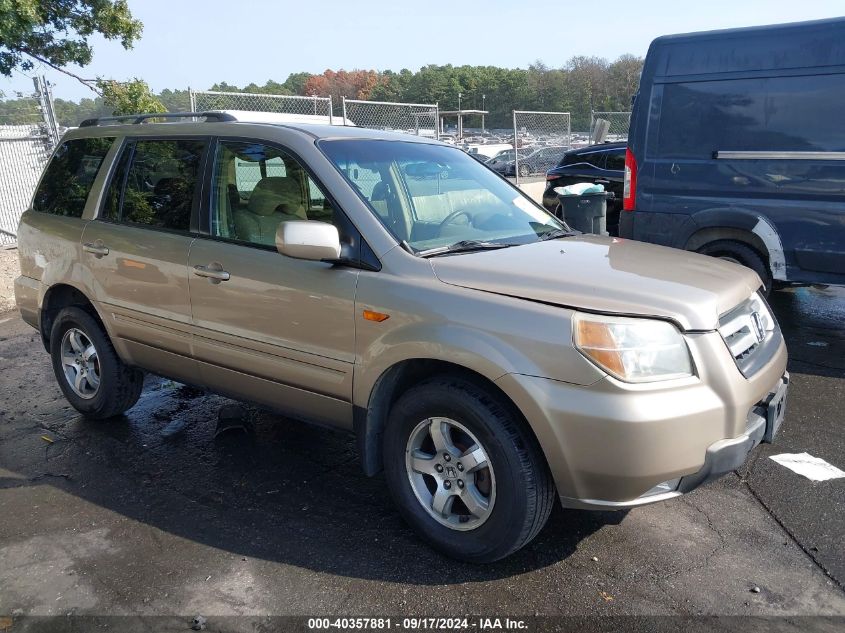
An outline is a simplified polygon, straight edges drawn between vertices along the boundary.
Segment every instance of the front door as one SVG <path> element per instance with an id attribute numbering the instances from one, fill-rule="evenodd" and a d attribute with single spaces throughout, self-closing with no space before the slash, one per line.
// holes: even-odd
<path id="1" fill-rule="evenodd" d="M 126 141 L 111 179 L 98 217 L 86 225 L 82 238 L 83 263 L 91 275 L 92 293 L 111 332 L 114 345 L 128 362 L 189 383 L 200 381 L 191 354 L 190 340 L 191 334 L 187 263 L 191 243 L 194 239 L 191 225 L 199 194 L 203 160 L 208 143 L 204 138 L 187 139 L 139 139 Z"/>
<path id="2" fill-rule="evenodd" d="M 354 301 L 358 270 L 321 262 L 298 260 L 279 255 L 275 247 L 276 229 L 281 221 L 318 220 L 334 222 L 336 212 L 300 163 L 281 149 L 257 143 L 224 140 L 217 143 L 210 189 L 211 208 L 209 234 L 194 241 L 188 264 L 194 332 L 194 351 L 204 383 L 214 390 L 269 405 L 297 417 L 351 427 L 352 370 L 354 362 Z"/>

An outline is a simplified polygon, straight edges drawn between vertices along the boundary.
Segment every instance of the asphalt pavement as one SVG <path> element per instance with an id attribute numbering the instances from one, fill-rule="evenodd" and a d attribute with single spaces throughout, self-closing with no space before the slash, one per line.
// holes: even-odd
<path id="1" fill-rule="evenodd" d="M 800 288 L 775 293 L 771 302 L 788 339 L 792 385 L 786 420 L 775 445 L 758 448 L 747 467 L 676 500 L 617 514 L 555 510 L 547 527 L 533 543 L 504 562 L 485 566 L 464 565 L 440 556 L 418 541 L 391 506 L 382 477 L 362 476 L 351 437 L 334 431 L 298 424 L 250 407 L 242 409 L 248 432 L 230 431 L 215 438 L 219 410 L 231 401 L 152 376 L 139 403 L 124 417 L 107 422 L 84 421 L 63 399 L 38 336 L 11 311 L 0 315 L 0 631 L 4 617 L 90 615 L 174 616 L 187 630 L 190 617 L 293 615 L 433 616 L 461 614 L 539 616 L 648 615 L 845 615 L 845 479 L 813 483 L 766 458 L 774 453 L 806 451 L 845 469 L 845 439 L 842 428 L 845 399 L 845 289 Z M 790 630 L 817 628 L 836 630 L 845 620 L 803 621 Z"/>

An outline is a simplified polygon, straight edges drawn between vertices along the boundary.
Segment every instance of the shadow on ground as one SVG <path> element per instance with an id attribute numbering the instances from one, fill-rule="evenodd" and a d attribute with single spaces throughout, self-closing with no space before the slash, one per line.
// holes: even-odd
<path id="1" fill-rule="evenodd" d="M 245 557 L 264 559 L 349 577 L 439 585 L 496 579 L 551 565 L 570 556 L 580 541 L 603 526 L 620 522 L 625 513 L 555 512 L 546 529 L 528 547 L 503 562 L 485 566 L 465 565 L 443 557 L 424 545 L 402 521 L 390 501 L 382 475 L 369 479 L 362 474 L 351 435 L 298 423 L 249 407 L 244 408 L 252 433 L 230 431 L 214 439 L 218 409 L 231 401 L 165 380 L 150 377 L 140 402 L 126 416 L 103 422 L 87 421 L 64 407 L 64 421 L 43 424 L 53 444 L 31 434 L 5 441 L 0 466 L 23 477 L 0 479 L 0 488 L 49 483 L 64 491 L 128 517 L 191 540 Z M 413 567 L 401 562 L 415 560 Z"/>

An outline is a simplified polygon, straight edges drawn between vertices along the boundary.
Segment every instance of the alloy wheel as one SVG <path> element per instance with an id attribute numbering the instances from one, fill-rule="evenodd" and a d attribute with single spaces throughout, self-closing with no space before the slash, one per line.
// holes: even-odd
<path id="1" fill-rule="evenodd" d="M 406 470 L 412 488 L 417 499 L 430 516 L 446 527 L 463 531 L 475 529 L 484 523 L 490 516 L 495 500 L 496 487 L 494 473 L 487 451 L 472 433 L 462 424 L 452 419 L 443 417 L 431 417 L 420 422 L 411 433 L 406 447 Z"/>
<path id="2" fill-rule="evenodd" d="M 74 393 L 81 398 L 88 399 L 95 397 L 100 385 L 100 365 L 96 349 L 88 336 L 80 329 L 73 327 L 64 332 L 61 342 L 61 361 L 64 374 L 68 384 Z"/>

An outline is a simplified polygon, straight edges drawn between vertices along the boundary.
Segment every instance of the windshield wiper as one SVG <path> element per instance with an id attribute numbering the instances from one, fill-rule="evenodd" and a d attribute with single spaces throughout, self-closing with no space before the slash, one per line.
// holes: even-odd
<path id="1" fill-rule="evenodd" d="M 545 241 L 549 240 L 562 238 L 575 236 L 580 234 L 580 232 L 562 229 L 554 229 L 538 236 L 538 241 Z"/>
<path id="2" fill-rule="evenodd" d="M 498 249 L 514 246 L 514 244 L 506 243 L 492 242 L 477 240 L 462 240 L 450 245 L 428 249 L 417 252 L 417 255 L 421 257 L 429 257 L 449 254 Z"/>

